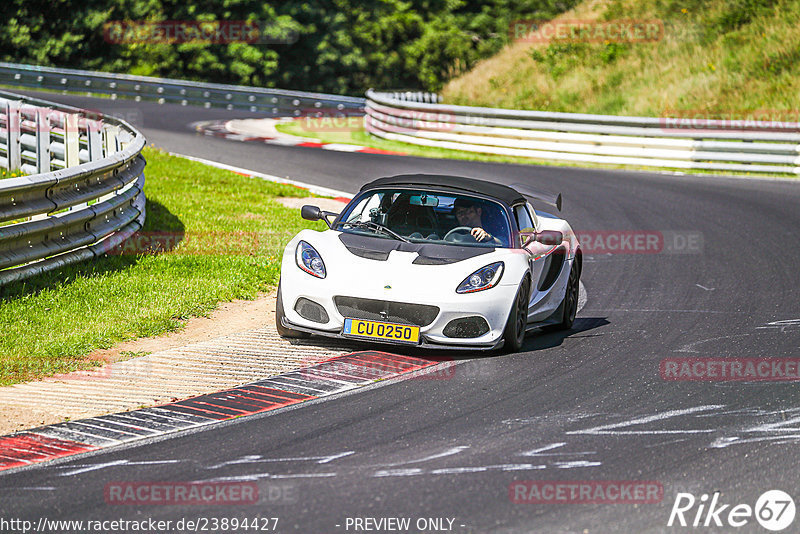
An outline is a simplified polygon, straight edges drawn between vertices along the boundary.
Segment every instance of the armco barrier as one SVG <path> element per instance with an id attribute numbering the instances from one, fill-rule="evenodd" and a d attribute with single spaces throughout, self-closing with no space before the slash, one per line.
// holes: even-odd
<path id="1" fill-rule="evenodd" d="M 0 91 L 0 167 L 13 171 L 20 170 L 27 176 L 0 179 L 0 285 L 103 254 L 141 228 L 145 219 L 144 170 L 145 162 L 140 153 L 145 144 L 144 136 L 124 121 L 99 115 L 88 116 L 81 110 Z"/>
<path id="2" fill-rule="evenodd" d="M 498 109 L 477 107 L 442 105 L 437 95 L 415 92 L 380 92 L 369 90 L 367 95 L 365 127 L 371 134 L 387 139 L 420 145 L 483 153 L 560 161 L 735 172 L 800 174 L 800 123 L 748 121 L 740 126 L 725 121 L 700 121 L 700 125 L 678 118 L 650 118 Z"/>
<path id="3" fill-rule="evenodd" d="M 184 105 L 198 105 L 208 108 L 219 108 L 264 113 L 276 116 L 307 116 L 316 113 L 328 115 L 335 113 L 350 114 L 363 113 L 365 98 L 286 90 L 197 82 L 181 80 L 38 66 L 0 62 L 0 84 L 11 86 L 75 92 L 94 95 L 106 95 L 112 98 L 126 98 Z"/>

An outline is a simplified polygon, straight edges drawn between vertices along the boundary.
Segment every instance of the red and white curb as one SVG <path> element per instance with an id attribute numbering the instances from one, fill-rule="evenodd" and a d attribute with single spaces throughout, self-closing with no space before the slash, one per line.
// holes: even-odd
<path id="1" fill-rule="evenodd" d="M 383 380 L 411 373 L 440 363 L 439 361 L 374 351 L 364 351 L 339 356 L 312 366 L 241 386 L 160 406 L 44 426 L 6 436 L 0 438 L 0 471 L 26 466 L 166 434 L 260 413 L 366 386 L 377 380 Z"/>
<path id="2" fill-rule="evenodd" d="M 322 142 L 310 139 L 283 134 L 277 132 L 273 135 L 252 135 L 231 131 L 226 125 L 231 121 L 223 120 L 221 121 L 209 121 L 197 122 L 193 124 L 196 130 L 204 135 L 245 142 L 262 142 L 267 144 L 313 148 L 343 152 L 363 153 L 389 155 L 407 155 L 404 153 L 379 149 L 358 145 L 339 143 Z"/>

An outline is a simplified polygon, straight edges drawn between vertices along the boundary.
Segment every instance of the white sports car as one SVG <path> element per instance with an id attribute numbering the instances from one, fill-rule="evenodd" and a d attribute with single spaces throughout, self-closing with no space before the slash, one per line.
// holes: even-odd
<path id="1" fill-rule="evenodd" d="M 520 350 L 527 332 L 535 328 L 571 329 L 577 309 L 583 255 L 567 221 L 534 209 L 515 188 L 475 179 L 435 175 L 403 175 L 381 178 L 363 186 L 340 214 L 325 212 L 314 206 L 303 206 L 302 218 L 326 221 L 329 231 L 303 230 L 289 242 L 283 254 L 276 313 L 276 328 L 283 337 L 304 337 L 315 334 L 385 343 L 416 345 L 433 348 Z"/>

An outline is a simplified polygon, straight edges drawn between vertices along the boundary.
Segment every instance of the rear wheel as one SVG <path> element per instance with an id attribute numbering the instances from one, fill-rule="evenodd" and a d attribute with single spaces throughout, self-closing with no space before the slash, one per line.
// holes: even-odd
<path id="1" fill-rule="evenodd" d="M 279 281 L 275 316 L 276 320 L 276 330 L 281 337 L 287 338 L 302 339 L 310 337 L 309 333 L 304 332 L 288 328 L 282 325 L 282 320 L 284 316 L 284 312 L 281 293 L 281 282 Z"/>
<path id="2" fill-rule="evenodd" d="M 530 291 L 530 279 L 526 276 L 519 288 L 514 304 L 504 331 L 504 349 L 509 352 L 518 352 L 521 348 L 523 344 L 526 332 L 528 309 L 528 299 Z"/>
<path id="3" fill-rule="evenodd" d="M 562 302 L 563 314 L 562 320 L 560 323 L 550 326 L 548 330 L 556 331 L 569 330 L 573 325 L 576 317 L 579 297 L 579 289 L 580 271 L 577 262 L 573 261 L 571 268 L 564 299 Z"/>

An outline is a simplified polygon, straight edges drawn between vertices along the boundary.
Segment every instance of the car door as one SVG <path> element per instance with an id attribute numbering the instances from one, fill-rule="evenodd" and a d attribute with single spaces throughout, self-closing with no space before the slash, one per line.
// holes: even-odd
<path id="1" fill-rule="evenodd" d="M 523 247 L 528 252 L 529 258 L 530 269 L 532 277 L 532 288 L 530 296 L 529 305 L 536 299 L 537 293 L 536 289 L 545 271 L 544 266 L 545 262 L 541 259 L 552 247 L 533 241 Z M 513 207 L 514 214 L 520 233 L 521 244 L 524 244 L 530 235 L 538 230 L 534 213 L 528 204 L 519 204 Z"/>

